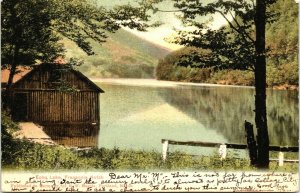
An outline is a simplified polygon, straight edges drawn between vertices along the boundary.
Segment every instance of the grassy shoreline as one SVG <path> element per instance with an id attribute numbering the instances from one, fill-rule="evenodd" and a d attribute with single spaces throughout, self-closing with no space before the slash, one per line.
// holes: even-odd
<path id="1" fill-rule="evenodd" d="M 59 145 L 48 145 L 35 143 L 22 139 L 16 139 L 11 135 L 18 130 L 18 125 L 9 118 L 6 114 L 2 112 L 1 133 L 2 159 L 1 158 L 2 169 L 18 171 L 30 170 L 57 171 L 61 170 L 108 171 L 114 170 L 121 171 L 126 171 L 137 170 L 141 171 L 158 170 L 163 171 L 186 170 L 209 171 L 215 170 L 220 171 L 253 171 L 258 170 L 251 166 L 249 159 L 238 158 L 238 156 L 232 153 L 228 153 L 226 159 L 221 161 L 218 154 L 207 156 L 202 155 L 198 156 L 194 156 L 181 152 L 172 152 L 168 154 L 168 158 L 164 163 L 161 152 L 149 151 L 125 150 L 121 150 L 117 148 L 111 149 L 102 148 L 98 149 L 83 150 L 79 151 L 73 149 L 69 149 Z M 298 163 L 285 163 L 283 167 L 278 167 L 278 162 L 271 162 L 269 171 L 289 171 L 294 172 L 298 171 Z M 298 159 L 298 153 L 286 153 L 285 156 L 288 159 Z M 270 157 L 276 158 L 278 155 L 271 151 Z"/>
<path id="2" fill-rule="evenodd" d="M 18 171 L 31 170 L 41 170 L 52 171 L 65 170 L 112 171 L 133 171 L 131 170 L 146 171 L 156 170 L 165 171 L 183 170 L 212 171 L 257 171 L 257 169 L 251 166 L 249 159 L 239 158 L 232 154 L 229 154 L 225 160 L 221 161 L 217 154 L 210 156 L 195 156 L 189 155 L 183 152 L 175 152 L 169 153 L 168 158 L 164 163 L 161 153 L 152 151 L 121 150 L 117 148 L 111 149 L 102 148 L 98 149 L 83 150 L 79 151 L 65 148 L 57 145 L 52 146 L 30 142 L 18 139 L 19 140 L 13 140 L 13 146 L 10 150 L 10 152 L 3 150 L 6 157 L 2 162 L 2 169 Z M 286 163 L 281 167 L 278 166 L 278 162 L 271 161 L 270 164 L 270 171 L 287 171 L 294 172 L 298 171 L 298 163 Z M 297 159 L 298 154 L 286 154 L 286 158 L 290 158 Z M 270 153 L 271 157 L 275 158 L 278 156 L 274 153 Z"/>

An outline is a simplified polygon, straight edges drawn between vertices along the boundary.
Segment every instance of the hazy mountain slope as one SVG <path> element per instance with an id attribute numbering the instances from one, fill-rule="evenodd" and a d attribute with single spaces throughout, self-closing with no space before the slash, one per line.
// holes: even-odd
<path id="1" fill-rule="evenodd" d="M 88 56 L 75 45 L 75 44 L 68 40 L 62 40 L 67 50 L 67 57 L 76 57 L 84 60 L 84 65 L 80 66 L 79 70 L 86 74 L 87 76 L 108 77 L 115 77 L 138 78 L 150 78 L 154 77 L 154 70 L 159 58 L 166 56 L 170 51 L 169 49 L 162 47 L 158 45 L 145 40 L 126 31 L 122 29 L 117 32 L 109 35 L 109 37 L 106 42 L 101 45 L 91 41 L 96 55 Z"/>

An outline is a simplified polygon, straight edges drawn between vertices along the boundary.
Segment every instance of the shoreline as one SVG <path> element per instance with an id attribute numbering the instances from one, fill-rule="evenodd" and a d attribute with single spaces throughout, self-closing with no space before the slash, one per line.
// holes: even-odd
<path id="1" fill-rule="evenodd" d="M 246 88 L 250 88 L 254 89 L 255 87 L 254 86 L 234 85 L 221 84 L 205 83 L 184 82 L 176 81 L 159 80 L 155 79 L 148 79 L 128 78 L 104 78 L 90 77 L 90 81 L 97 82 L 107 84 L 121 85 L 138 86 L 160 87 L 167 87 L 188 86 L 199 86 L 220 87 L 227 87 Z M 267 88 L 267 89 L 278 90 L 283 90 L 298 91 L 299 87 L 295 85 L 289 85 L 285 84 L 283 85 L 268 87 Z"/>
<path id="2" fill-rule="evenodd" d="M 254 86 L 233 85 L 211 84 L 213 83 L 199 83 L 187 82 L 171 81 L 152 79 L 148 79 L 128 78 L 100 78 L 90 77 L 90 80 L 94 82 L 106 83 L 118 85 L 122 85 L 139 86 L 143 86 L 162 87 L 168 87 L 187 86 L 207 86 L 212 87 L 210 86 L 217 87 L 229 87 L 248 88 L 254 88 Z"/>

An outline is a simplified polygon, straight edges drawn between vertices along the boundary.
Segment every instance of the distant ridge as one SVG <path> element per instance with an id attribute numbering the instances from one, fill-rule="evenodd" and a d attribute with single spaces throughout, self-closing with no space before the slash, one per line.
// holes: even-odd
<path id="1" fill-rule="evenodd" d="M 70 41 L 65 39 L 63 42 L 67 50 L 67 57 L 76 57 L 84 60 L 84 65 L 80 66 L 79 70 L 88 76 L 93 77 L 118 78 L 154 78 L 154 70 L 157 65 L 159 59 L 164 57 L 172 51 L 172 50 L 139 37 L 125 30 L 121 29 L 114 33 L 108 34 L 107 41 L 101 45 L 93 41 L 91 43 L 96 54 L 92 56 L 88 56 L 73 43 Z"/>
<path id="2" fill-rule="evenodd" d="M 146 49 L 147 53 L 153 57 L 157 57 L 161 58 L 165 56 L 169 53 L 174 51 L 168 48 L 152 42 L 144 38 L 138 36 L 125 30 L 122 29 L 117 32 L 118 33 L 110 34 L 110 38 L 114 39 L 118 39 L 118 40 L 126 45 L 133 45 L 133 47 L 138 44 L 140 45 L 140 49 Z"/>

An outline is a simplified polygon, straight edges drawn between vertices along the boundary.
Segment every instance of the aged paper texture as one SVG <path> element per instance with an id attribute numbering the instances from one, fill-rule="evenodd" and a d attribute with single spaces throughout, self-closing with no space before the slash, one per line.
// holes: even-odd
<path id="1" fill-rule="evenodd" d="M 2 0 L 1 5 L 1 191 L 6 192 L 294 192 L 299 191 L 299 165 L 298 38 L 298 1 L 291 0 L 80 0 Z"/>

